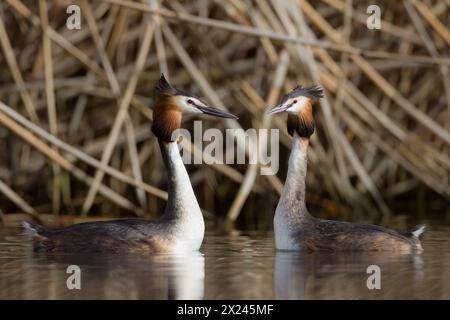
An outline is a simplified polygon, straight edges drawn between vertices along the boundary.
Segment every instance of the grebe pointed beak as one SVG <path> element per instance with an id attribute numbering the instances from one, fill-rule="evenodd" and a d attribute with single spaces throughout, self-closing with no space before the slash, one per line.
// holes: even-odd
<path id="1" fill-rule="evenodd" d="M 276 106 L 265 114 L 270 115 L 283 112 L 287 110 L 290 106 L 291 105 L 278 105 Z"/>
<path id="2" fill-rule="evenodd" d="M 196 108 L 202 112 L 202 113 L 218 117 L 234 119 L 238 119 L 238 117 L 228 112 L 212 107 L 211 107 L 196 105 Z"/>

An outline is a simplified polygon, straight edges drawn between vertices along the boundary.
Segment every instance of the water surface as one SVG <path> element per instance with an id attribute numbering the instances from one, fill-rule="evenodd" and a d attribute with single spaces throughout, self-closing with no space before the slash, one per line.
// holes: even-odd
<path id="1" fill-rule="evenodd" d="M 37 254 L 32 252 L 18 229 L 0 229 L 0 299 L 343 299 L 402 298 L 413 299 L 450 298 L 450 226 L 437 226 L 428 228 L 423 239 L 424 252 L 420 254 L 397 255 L 382 253 L 348 254 L 337 254 L 276 252 L 273 247 L 273 234 L 244 234 L 231 236 L 207 233 L 201 252 L 182 256 L 165 255 L 151 256 L 127 255 L 105 255 Z M 65 271 L 69 265 L 78 265 L 81 269 L 81 290 L 68 290 L 66 283 L 68 275 Z M 381 271 L 381 290 L 368 290 L 366 281 L 370 275 L 366 273 L 368 265 L 378 265 Z"/>

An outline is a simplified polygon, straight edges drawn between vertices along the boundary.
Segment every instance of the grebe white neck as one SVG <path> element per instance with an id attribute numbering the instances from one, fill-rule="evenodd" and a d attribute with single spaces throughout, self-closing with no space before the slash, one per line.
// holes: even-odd
<path id="1" fill-rule="evenodd" d="M 307 167 L 307 152 L 309 143 L 309 139 L 299 137 L 297 133 L 294 133 L 291 152 L 289 160 L 287 176 L 280 199 L 277 206 L 274 219 L 275 240 L 277 249 L 286 250 L 296 249 L 296 243 L 292 238 L 293 232 L 300 228 L 305 219 L 311 219 L 305 204 L 305 191 Z"/>
<path id="2" fill-rule="evenodd" d="M 186 251 L 186 249 L 198 250 L 203 240 L 205 227 L 202 213 L 196 198 L 187 172 L 181 157 L 177 142 L 166 142 L 160 141 L 160 146 L 167 171 L 168 179 L 168 200 L 164 215 L 162 219 L 170 224 L 169 232 L 175 239 L 176 247 L 175 251 Z"/>

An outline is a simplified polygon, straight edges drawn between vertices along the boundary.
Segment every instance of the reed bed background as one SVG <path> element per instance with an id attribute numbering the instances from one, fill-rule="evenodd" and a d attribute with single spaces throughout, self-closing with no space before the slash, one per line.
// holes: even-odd
<path id="1" fill-rule="evenodd" d="M 242 228 L 270 228 L 273 214 L 285 177 L 290 144 L 283 116 L 265 116 L 265 111 L 276 104 L 282 95 L 297 85 L 322 84 L 326 97 L 314 107 L 317 129 L 309 155 L 307 198 L 311 211 L 317 216 L 359 220 L 388 220 L 392 217 L 428 217 L 432 212 L 449 217 L 450 178 L 450 1 L 389 1 L 323 0 L 185 1 L 67 0 L 4 0 L 0 4 L 0 209 L 4 221 L 19 211 L 49 222 L 66 223 L 90 218 L 135 216 L 156 217 L 164 210 L 166 179 L 157 143 L 150 131 L 154 85 L 162 71 L 173 84 L 239 116 L 238 121 L 213 118 L 203 121 L 203 128 L 280 128 L 280 170 L 277 176 L 260 176 L 258 165 L 187 165 L 200 204 L 208 221 L 224 221 Z M 68 30 L 66 8 L 71 4 L 80 5 L 82 17 L 81 30 Z M 366 9 L 372 3 L 381 7 L 381 30 L 368 30 Z M 193 118 L 186 118 L 184 128 L 191 128 Z"/>

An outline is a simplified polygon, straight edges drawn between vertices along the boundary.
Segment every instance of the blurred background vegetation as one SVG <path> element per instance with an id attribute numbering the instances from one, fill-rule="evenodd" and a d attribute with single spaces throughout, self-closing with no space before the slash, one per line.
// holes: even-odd
<path id="1" fill-rule="evenodd" d="M 282 95 L 297 85 L 322 84 L 326 96 L 314 108 L 317 127 L 310 151 L 307 184 L 307 199 L 310 210 L 315 216 L 362 221 L 388 221 L 450 216 L 450 75 L 450 1 L 268 0 L 168 1 L 84 0 L 6 0 L 0 2 L 0 210 L 3 221 L 12 223 L 23 218 L 23 213 L 37 217 L 49 224 L 59 225 L 91 219 L 133 216 L 157 218 L 165 206 L 166 177 L 156 140 L 150 131 L 154 85 L 163 71 L 173 84 L 239 116 L 238 122 L 213 118 L 203 121 L 203 128 L 280 128 L 280 170 L 276 176 L 260 176 L 256 165 L 187 165 L 198 200 L 209 222 L 228 221 L 240 228 L 269 229 L 285 176 L 290 144 L 283 117 L 267 118 L 265 110 L 275 105 Z M 66 8 L 72 4 L 81 7 L 81 30 L 68 30 Z M 381 8 L 381 29 L 368 29 L 366 9 L 374 3 Z M 184 128 L 192 128 L 192 118 L 185 117 Z"/>

